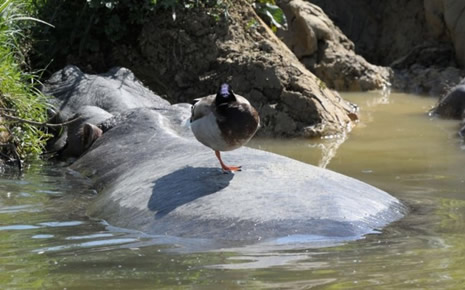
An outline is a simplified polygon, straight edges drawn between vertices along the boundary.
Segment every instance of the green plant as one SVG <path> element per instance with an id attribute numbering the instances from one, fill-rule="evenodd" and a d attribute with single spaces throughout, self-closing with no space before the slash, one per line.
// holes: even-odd
<path id="1" fill-rule="evenodd" d="M 0 136 L 1 152 L 4 157 L 8 155 L 18 155 L 22 159 L 29 157 L 38 157 L 43 151 L 46 141 L 51 136 L 46 132 L 35 126 L 6 118 L 10 115 L 39 122 L 45 122 L 47 118 L 47 99 L 36 87 L 36 77 L 34 73 L 25 72 L 28 68 L 27 57 L 29 47 L 27 35 L 27 31 L 31 26 L 30 21 L 43 22 L 24 14 L 25 6 L 19 1 L 7 0 L 0 5 L 0 121 Z"/>
<path id="2" fill-rule="evenodd" d="M 287 19 L 282 9 L 278 6 L 276 4 L 274 0 L 255 0 L 252 5 L 257 13 L 271 28 L 275 33 L 279 29 L 287 29 Z"/>
<path id="3" fill-rule="evenodd" d="M 318 78 L 317 80 L 319 88 L 321 89 L 319 90 L 326 90 L 327 88 L 327 87 L 326 83 L 322 80 Z"/>

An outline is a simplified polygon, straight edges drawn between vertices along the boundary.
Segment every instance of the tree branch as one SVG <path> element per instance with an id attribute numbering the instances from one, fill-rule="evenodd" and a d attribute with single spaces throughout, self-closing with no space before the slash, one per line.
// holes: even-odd
<path id="1" fill-rule="evenodd" d="M 0 112 L 0 115 L 8 119 L 32 125 L 39 126 L 44 126 L 53 128 L 56 127 L 61 127 L 69 125 L 81 119 L 81 115 L 71 120 L 65 122 L 54 124 L 49 123 L 45 122 L 39 122 L 25 119 L 7 114 Z"/>

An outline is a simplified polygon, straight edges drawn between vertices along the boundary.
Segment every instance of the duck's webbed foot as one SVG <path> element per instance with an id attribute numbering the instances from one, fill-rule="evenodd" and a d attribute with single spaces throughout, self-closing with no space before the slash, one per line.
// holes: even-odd
<path id="1" fill-rule="evenodd" d="M 241 171 L 241 166 L 228 166 L 224 165 L 226 166 L 222 166 L 222 169 L 224 173 L 232 172 Z"/>
<path id="2" fill-rule="evenodd" d="M 220 151 L 215 151 L 215 154 L 219 161 L 222 169 L 224 173 L 232 172 L 241 171 L 241 166 L 229 166 L 223 163 L 222 158 L 221 160 L 221 155 Z"/>

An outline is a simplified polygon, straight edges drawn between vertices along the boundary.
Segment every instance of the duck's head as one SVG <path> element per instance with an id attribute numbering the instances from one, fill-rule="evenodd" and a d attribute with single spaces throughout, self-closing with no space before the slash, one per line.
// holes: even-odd
<path id="1" fill-rule="evenodd" d="M 232 90 L 231 86 L 226 83 L 225 83 L 221 85 L 218 91 L 216 96 L 215 101 L 216 106 L 218 106 L 222 104 L 227 103 L 235 102 L 236 100 L 236 98 Z"/>

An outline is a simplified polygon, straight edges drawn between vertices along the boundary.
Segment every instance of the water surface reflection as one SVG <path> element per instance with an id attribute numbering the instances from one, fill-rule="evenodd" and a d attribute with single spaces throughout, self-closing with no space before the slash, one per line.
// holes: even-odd
<path id="1" fill-rule="evenodd" d="M 101 221 L 86 217 L 85 210 L 96 194 L 79 175 L 45 163 L 34 164 L 21 178 L 11 174 L 0 179 L 0 284 L 3 288 L 92 289 L 132 289 L 183 288 L 235 289 L 252 288 L 287 289 L 319 287 L 344 288 L 364 288 L 383 287 L 387 289 L 400 288 L 465 288 L 465 185 L 463 142 L 456 136 L 459 123 L 429 118 L 426 113 L 435 103 L 434 99 L 402 94 L 392 94 L 387 97 L 376 93 L 343 95 L 361 106 L 361 122 L 348 136 L 344 143 L 341 139 L 312 141 L 306 140 L 253 140 L 251 146 L 271 151 L 315 165 L 320 165 L 364 181 L 381 188 L 406 202 L 413 209 L 407 217 L 376 234 L 369 235 L 361 240 L 335 244 L 330 247 L 319 248 L 286 242 L 282 248 L 275 245 L 217 250 L 209 252 L 186 251 L 182 241 L 174 237 L 149 236 L 139 232 L 116 228 Z"/>

